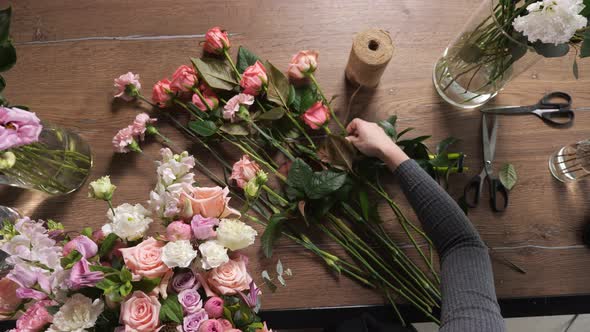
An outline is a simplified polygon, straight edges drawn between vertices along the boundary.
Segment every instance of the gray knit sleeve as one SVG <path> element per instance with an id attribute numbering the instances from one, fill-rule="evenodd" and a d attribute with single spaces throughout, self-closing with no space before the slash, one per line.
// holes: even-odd
<path id="1" fill-rule="evenodd" d="M 496 299 L 492 268 L 487 248 L 466 216 L 449 195 L 413 160 L 408 160 L 398 167 L 394 173 L 400 181 L 403 190 L 421 222 L 425 232 L 432 240 L 440 258 L 442 285 L 441 331 L 448 332 L 452 331 L 471 332 L 506 331 L 505 325 Z"/>

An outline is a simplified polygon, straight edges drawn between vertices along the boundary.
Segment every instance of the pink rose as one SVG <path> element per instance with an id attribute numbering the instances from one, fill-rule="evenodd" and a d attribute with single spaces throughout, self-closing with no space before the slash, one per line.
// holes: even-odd
<path id="1" fill-rule="evenodd" d="M 42 300 L 47 298 L 47 294 L 44 293 L 40 291 L 34 289 L 22 287 L 21 287 L 16 290 L 16 296 L 21 299 L 29 299 Z"/>
<path id="2" fill-rule="evenodd" d="M 296 80 L 300 80 L 305 78 L 316 70 L 317 66 L 318 51 L 303 50 L 294 55 L 291 60 L 288 67 L 288 76 L 292 79 Z"/>
<path id="3" fill-rule="evenodd" d="M 198 214 L 197 214 L 192 217 L 191 224 L 192 232 L 196 239 L 202 240 L 206 240 L 216 236 L 216 232 L 213 228 L 219 225 L 219 219 L 215 218 L 205 218 Z"/>
<path id="4" fill-rule="evenodd" d="M 229 99 L 224 108 L 223 114 L 223 118 L 232 122 L 234 122 L 236 117 L 236 113 L 238 113 L 241 105 L 249 106 L 253 104 L 255 100 L 254 96 L 243 93 L 241 93 Z"/>
<path id="5" fill-rule="evenodd" d="M 318 101 L 309 108 L 302 116 L 304 122 L 312 129 L 317 130 L 327 122 L 330 118 L 330 113 L 328 108 L 320 101 Z"/>
<path id="6" fill-rule="evenodd" d="M 201 111 L 205 112 L 209 110 L 213 110 L 217 108 L 219 104 L 219 100 L 216 94 L 210 88 L 203 84 L 199 88 L 203 98 L 196 93 L 192 95 L 192 101 L 195 106 Z"/>
<path id="7" fill-rule="evenodd" d="M 9 108 L 0 106 L 0 151 L 32 143 L 37 142 L 40 134 L 42 130 L 42 126 L 39 119 L 35 113 L 29 112 L 15 107 Z"/>
<path id="8" fill-rule="evenodd" d="M 120 318 L 120 322 L 125 325 L 125 331 L 146 332 L 152 332 L 158 330 L 160 325 L 159 316 L 161 305 L 157 298 L 153 296 L 149 296 L 140 291 L 135 291 L 131 296 L 121 304 Z"/>
<path id="9" fill-rule="evenodd" d="M 201 297 L 196 289 L 192 288 L 190 289 L 186 289 L 181 291 L 178 295 L 178 301 L 182 306 L 185 314 L 191 314 L 196 312 L 203 308 L 203 303 Z"/>
<path id="10" fill-rule="evenodd" d="M 185 316 L 183 320 L 183 328 L 184 332 L 198 332 L 200 326 L 204 321 L 208 320 L 208 316 L 205 310 L 201 309 L 195 313 Z"/>
<path id="11" fill-rule="evenodd" d="M 148 278 L 155 278 L 163 276 L 169 269 L 161 260 L 162 248 L 165 244 L 163 242 L 157 241 L 152 237 L 150 237 L 134 247 L 119 249 L 123 256 L 126 265 L 134 274 Z"/>
<path id="12" fill-rule="evenodd" d="M 249 289 L 249 285 L 252 279 L 247 270 L 246 265 L 248 261 L 246 257 L 240 254 L 239 256 L 218 267 L 213 269 L 208 273 L 207 282 L 212 291 L 222 295 L 235 295 L 239 291 L 244 291 Z"/>
<path id="13" fill-rule="evenodd" d="M 112 141 L 113 147 L 117 153 L 126 153 L 130 151 L 129 146 L 134 142 L 133 127 L 129 125 L 128 127 L 121 129 L 114 137 Z"/>
<path id="14" fill-rule="evenodd" d="M 243 88 L 243 93 L 251 95 L 256 96 L 261 92 L 267 83 L 268 79 L 265 68 L 259 60 L 254 65 L 247 67 L 242 75 L 242 78 L 239 85 Z"/>
<path id="15" fill-rule="evenodd" d="M 210 318 L 219 318 L 223 315 L 224 303 L 223 299 L 219 297 L 210 297 L 205 304 L 204 308 Z"/>
<path id="16" fill-rule="evenodd" d="M 230 321 L 226 319 L 217 319 L 218 322 L 223 326 L 224 330 L 224 332 L 231 331 L 235 330 Z"/>
<path id="17" fill-rule="evenodd" d="M 224 188 L 216 186 L 218 187 L 194 187 L 190 195 L 184 192 L 181 195 L 184 212 L 187 218 L 191 217 L 197 214 L 207 218 L 223 218 L 234 215 L 235 216 L 240 216 L 239 212 L 229 207 L 230 198 L 228 197 L 229 191 L 228 187 Z"/>
<path id="18" fill-rule="evenodd" d="M 244 155 L 241 159 L 234 164 L 232 168 L 232 173 L 230 178 L 236 181 L 238 187 L 243 189 L 250 180 L 256 177 L 257 172 L 261 169 L 259 165 L 255 161 L 250 160 L 249 156 Z"/>
<path id="19" fill-rule="evenodd" d="M 52 322 L 53 318 L 46 309 L 47 305 L 48 306 L 54 305 L 51 300 L 46 300 L 42 301 L 36 302 L 28 308 L 24 314 L 17 320 L 16 325 L 17 331 L 22 332 L 33 332 L 44 331 L 43 327 Z"/>
<path id="20" fill-rule="evenodd" d="M 11 317 L 14 312 L 20 305 L 22 301 L 16 294 L 19 284 L 7 278 L 2 278 L 0 281 L 0 319 L 7 319 Z"/>
<path id="21" fill-rule="evenodd" d="M 181 65 L 174 73 L 172 77 L 173 77 L 170 86 L 171 91 L 176 92 L 186 92 L 190 91 L 195 85 L 198 82 L 196 74 L 193 68 L 185 65 Z"/>
<path id="22" fill-rule="evenodd" d="M 145 132 L 147 128 L 147 126 L 151 124 L 156 122 L 158 120 L 155 118 L 150 118 L 149 114 L 143 113 L 141 113 L 136 116 L 132 125 L 131 125 L 133 133 L 135 137 L 139 138 L 139 140 L 143 141 L 145 136 Z"/>
<path id="23" fill-rule="evenodd" d="M 204 50 L 209 53 L 218 54 L 222 54 L 224 50 L 230 49 L 230 42 L 226 31 L 222 30 L 218 27 L 213 27 L 207 31 L 205 37 Z"/>
<path id="24" fill-rule="evenodd" d="M 152 101 L 161 107 L 165 107 L 168 102 L 171 98 L 170 94 L 171 90 L 170 83 L 171 83 L 168 79 L 164 79 L 157 82 L 154 86 L 152 92 Z"/>
<path id="25" fill-rule="evenodd" d="M 66 282 L 69 288 L 76 290 L 85 287 L 93 287 L 99 282 L 104 279 L 104 273 L 99 271 L 91 271 L 88 261 L 84 258 L 74 264 L 70 272 L 69 278 Z"/>
<path id="26" fill-rule="evenodd" d="M 191 240 L 192 233 L 191 226 L 181 221 L 174 221 L 167 226 L 166 233 L 168 241 L 187 240 Z"/>
<path id="27" fill-rule="evenodd" d="M 83 257 L 87 259 L 96 255 L 98 251 L 98 247 L 96 243 L 91 240 L 91 239 L 84 235 L 79 235 L 64 245 L 63 250 L 63 255 L 65 256 L 69 255 L 72 250 L 77 250 Z"/>
<path id="28" fill-rule="evenodd" d="M 124 74 L 119 77 L 114 79 L 114 86 L 117 90 L 117 94 L 113 97 L 118 97 L 124 100 L 128 101 L 133 100 L 133 98 L 137 96 L 138 90 L 141 89 L 141 85 L 139 81 L 139 75 L 129 72 Z"/>
<path id="29" fill-rule="evenodd" d="M 201 323 L 199 327 L 198 332 L 224 332 L 224 328 L 222 324 L 215 319 L 210 319 Z"/>

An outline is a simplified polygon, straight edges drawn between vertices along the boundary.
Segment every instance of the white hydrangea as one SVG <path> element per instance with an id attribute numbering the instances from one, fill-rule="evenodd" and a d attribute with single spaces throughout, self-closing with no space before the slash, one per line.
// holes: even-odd
<path id="1" fill-rule="evenodd" d="M 210 240 L 199 245 L 199 250 L 202 256 L 201 263 L 203 269 L 207 270 L 215 268 L 229 261 L 229 257 L 227 254 L 227 249 L 216 240 Z"/>
<path id="2" fill-rule="evenodd" d="M 149 217 L 151 213 L 140 204 L 133 205 L 125 203 L 113 209 L 115 210 L 115 216 L 111 210 L 107 211 L 107 217 L 112 223 L 106 224 L 102 227 L 102 231 L 106 234 L 114 233 L 121 238 L 131 241 L 139 239 L 145 234 L 153 220 Z"/>
<path id="3" fill-rule="evenodd" d="M 217 236 L 217 240 L 224 246 L 233 251 L 245 248 L 253 244 L 257 235 L 256 230 L 242 222 L 236 219 L 221 219 L 219 226 L 216 230 Z"/>
<path id="4" fill-rule="evenodd" d="M 584 28 L 587 24 L 587 19 L 579 13 L 585 8 L 582 0 L 543 0 L 530 4 L 527 8 L 529 14 L 517 17 L 513 23 L 515 30 L 524 34 L 530 42 L 534 42 L 538 40 L 544 43 L 549 43 L 557 45 L 569 42 L 569 41 L 578 29 Z"/>
<path id="5" fill-rule="evenodd" d="M 72 295 L 53 317 L 53 321 L 47 332 L 81 332 L 86 330 L 95 326 L 97 319 L 104 309 L 104 304 L 99 298 L 93 301 L 89 298 L 79 293 L 77 293 Z"/>
<path id="6" fill-rule="evenodd" d="M 163 247 L 161 259 L 168 267 L 172 268 L 179 267 L 184 268 L 188 267 L 191 263 L 197 256 L 197 251 L 195 251 L 190 241 L 188 240 L 179 240 L 177 241 L 169 242 Z"/>

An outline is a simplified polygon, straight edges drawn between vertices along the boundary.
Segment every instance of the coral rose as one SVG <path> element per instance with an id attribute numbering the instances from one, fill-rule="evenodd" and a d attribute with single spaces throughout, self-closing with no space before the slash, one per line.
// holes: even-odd
<path id="1" fill-rule="evenodd" d="M 163 276 L 169 269 L 163 262 L 161 258 L 162 254 L 162 249 L 165 243 L 157 241 L 152 237 L 150 237 L 134 247 L 119 249 L 123 256 L 126 265 L 133 274 L 149 278 L 154 278 Z"/>
<path id="2" fill-rule="evenodd" d="M 266 73 L 266 69 L 260 61 L 256 61 L 254 65 L 247 67 L 242 75 L 242 78 L 239 85 L 243 88 L 243 93 L 251 95 L 256 96 L 263 90 L 268 81 L 268 78 Z"/>
<path id="3" fill-rule="evenodd" d="M 222 295 L 232 295 L 237 294 L 238 291 L 244 291 L 249 289 L 249 285 L 252 279 L 248 272 L 246 267 L 248 260 L 246 256 L 240 255 L 238 257 L 231 260 L 212 270 L 208 273 L 207 280 L 208 285 L 212 291 Z"/>
<path id="4" fill-rule="evenodd" d="M 125 331 L 146 332 L 150 332 L 157 331 L 160 325 L 159 316 L 161 305 L 157 298 L 153 296 L 149 296 L 140 291 L 135 291 L 128 299 L 121 304 L 120 319 L 121 323 L 125 325 Z"/>
<path id="5" fill-rule="evenodd" d="M 171 82 L 167 79 L 162 80 L 157 82 L 154 86 L 152 92 L 152 101 L 161 107 L 165 107 L 168 102 L 171 98 L 170 93 L 172 91 L 170 86 Z"/>
<path id="6" fill-rule="evenodd" d="M 172 81 L 170 85 L 170 90 L 174 92 L 186 92 L 191 91 L 192 87 L 194 87 L 198 81 L 197 82 L 197 77 L 195 72 L 193 68 L 186 65 L 182 65 L 174 72 L 173 76 Z"/>
<path id="7" fill-rule="evenodd" d="M 312 129 L 317 130 L 327 122 L 330 118 L 330 113 L 328 107 L 324 105 L 321 101 L 318 101 L 309 108 L 302 116 L 304 122 Z"/>
<path id="8" fill-rule="evenodd" d="M 296 80 L 300 80 L 305 78 L 316 70 L 317 64 L 318 52 L 314 51 L 307 50 L 303 50 L 294 55 L 291 60 L 288 67 L 288 76 L 292 79 Z"/>
<path id="9" fill-rule="evenodd" d="M 198 214 L 206 218 L 223 218 L 233 215 L 240 216 L 240 212 L 229 207 L 230 198 L 228 197 L 229 191 L 228 187 L 224 188 L 216 186 L 218 187 L 198 187 L 192 188 L 192 193 L 188 194 L 183 192 L 182 195 L 183 213 L 186 218 L 190 218 L 195 215 Z"/>
<path id="10" fill-rule="evenodd" d="M 208 30 L 205 36 L 204 50 L 209 53 L 218 54 L 222 54 L 224 50 L 230 49 L 230 43 L 227 32 L 223 30 L 219 27 L 213 27 Z"/>
<path id="11" fill-rule="evenodd" d="M 229 179 L 236 180 L 237 186 L 243 189 L 250 180 L 256 177 L 257 172 L 261 169 L 259 165 L 254 161 L 250 160 L 249 155 L 244 155 L 241 159 L 234 164 L 232 168 L 232 173 Z"/>

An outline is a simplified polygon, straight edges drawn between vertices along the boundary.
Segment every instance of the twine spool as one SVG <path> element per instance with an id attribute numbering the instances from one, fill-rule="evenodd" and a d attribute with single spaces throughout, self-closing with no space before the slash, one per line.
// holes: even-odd
<path id="1" fill-rule="evenodd" d="M 377 86 L 383 73 L 392 57 L 394 48 L 389 33 L 380 29 L 369 29 L 358 33 L 354 37 L 348 63 L 345 72 L 346 78 L 353 84 L 372 88 Z"/>

